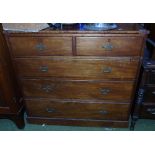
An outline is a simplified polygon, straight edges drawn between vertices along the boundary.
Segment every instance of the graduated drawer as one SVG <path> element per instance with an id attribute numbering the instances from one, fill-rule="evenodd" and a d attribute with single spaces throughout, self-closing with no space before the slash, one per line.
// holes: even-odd
<path id="1" fill-rule="evenodd" d="M 51 98 L 70 99 L 100 99 L 104 100 L 121 101 L 130 101 L 132 94 L 132 93 L 134 86 L 134 82 L 116 82 L 108 81 L 110 82 L 92 81 L 66 81 L 68 80 L 62 81 L 58 81 L 35 79 L 24 79 L 26 80 L 22 80 L 23 89 L 24 91 L 24 95 L 27 97 L 46 97 Z"/>
<path id="2" fill-rule="evenodd" d="M 76 40 L 76 45 L 77 55 L 88 55 L 93 56 L 97 55 L 104 56 L 139 56 L 141 51 L 143 41 L 141 37 L 77 37 Z"/>
<path id="3" fill-rule="evenodd" d="M 92 101 L 86 102 L 82 101 L 78 102 L 74 101 L 75 102 L 69 101 L 63 101 L 41 100 L 34 99 L 32 100 L 26 100 L 26 104 L 27 112 L 29 117 L 42 117 L 55 118 L 82 119 L 98 119 L 102 120 L 106 119 L 113 120 L 128 120 L 129 108 L 130 104 L 120 104 L 99 102 L 97 103 Z"/>
<path id="4" fill-rule="evenodd" d="M 57 58 L 59 57 L 53 58 L 48 57 L 50 58 L 45 57 L 47 58 L 31 58 L 27 59 L 25 58 L 19 59 L 15 59 L 15 61 L 19 75 L 21 76 L 42 77 L 50 76 L 54 77 L 75 78 L 99 79 L 135 79 L 138 66 L 139 60 L 132 60 L 128 58 L 109 58 L 105 59 L 93 58 L 80 58 L 82 59 L 74 58 Z"/>
<path id="5" fill-rule="evenodd" d="M 72 55 L 72 38 L 70 37 L 36 37 L 30 36 L 32 37 L 9 37 L 10 45 L 11 43 L 11 48 L 12 52 L 15 57 L 22 56 L 36 56 L 41 55 L 45 56 L 50 55 Z"/>
<path id="6" fill-rule="evenodd" d="M 145 87 L 144 98 L 144 102 L 149 103 L 154 103 L 155 106 L 155 86 L 147 86 Z"/>

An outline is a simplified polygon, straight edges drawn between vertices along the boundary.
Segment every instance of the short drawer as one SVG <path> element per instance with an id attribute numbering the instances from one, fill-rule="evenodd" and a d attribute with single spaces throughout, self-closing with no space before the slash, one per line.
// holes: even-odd
<path id="1" fill-rule="evenodd" d="M 48 55 L 72 55 L 72 38 L 70 37 L 35 37 L 31 36 L 33 37 L 9 37 L 10 45 L 11 43 L 11 48 L 12 52 L 15 57 L 22 56 L 29 56 Z"/>
<path id="2" fill-rule="evenodd" d="M 129 108 L 130 104 L 124 104 L 106 103 L 102 102 L 98 103 L 90 101 L 89 103 L 87 102 L 79 101 L 81 102 L 73 101 L 64 101 L 42 100 L 38 100 L 32 99 L 34 100 L 26 100 L 26 104 L 27 112 L 29 117 L 39 117 L 58 118 L 78 119 L 96 119 L 105 120 L 103 119 L 112 120 L 128 120 Z"/>
<path id="3" fill-rule="evenodd" d="M 141 118 L 150 119 L 155 119 L 155 105 L 151 104 L 153 105 L 149 104 L 151 105 L 145 104 L 143 104 L 141 108 L 140 115 Z"/>
<path id="4" fill-rule="evenodd" d="M 113 81 L 108 82 L 90 81 L 59 81 L 32 79 L 24 79 L 21 81 L 23 86 L 24 94 L 27 97 L 46 97 L 51 98 L 70 99 L 100 99 L 104 100 L 121 101 L 129 101 L 131 100 L 132 92 L 134 88 L 134 82 L 111 82 Z"/>
<path id="5" fill-rule="evenodd" d="M 155 105 L 155 87 L 149 86 L 148 85 L 145 89 L 144 96 L 144 102 L 149 103 L 154 103 Z"/>
<path id="6" fill-rule="evenodd" d="M 77 55 L 90 55 L 95 56 L 93 55 L 108 56 L 139 56 L 142 46 L 142 38 L 140 37 L 77 37 L 76 40 L 76 45 Z"/>
<path id="7" fill-rule="evenodd" d="M 25 58 L 15 59 L 15 61 L 19 75 L 25 77 L 29 76 L 34 77 L 48 77 L 46 76 L 58 77 L 63 78 L 61 77 L 68 78 L 80 78 L 85 79 L 83 78 L 90 79 L 127 79 L 131 80 L 136 78 L 136 74 L 139 62 L 139 60 L 132 60 L 128 58 L 109 58 L 105 59 L 93 58 L 63 58 L 57 58 L 59 57 L 53 58 L 49 58 L 45 57 L 47 58 L 32 58 L 27 59 Z"/>

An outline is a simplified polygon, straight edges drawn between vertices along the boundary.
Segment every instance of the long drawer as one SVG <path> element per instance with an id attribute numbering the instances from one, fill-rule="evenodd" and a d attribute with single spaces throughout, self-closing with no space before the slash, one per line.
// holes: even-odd
<path id="1" fill-rule="evenodd" d="M 34 99 L 32 100 L 26 100 L 26 104 L 28 116 L 31 117 L 40 117 L 57 118 L 61 118 L 84 119 L 98 119 L 102 120 L 106 119 L 113 120 L 128 120 L 128 117 L 130 104 L 121 104 L 98 102 L 98 103 L 90 101 L 88 102 L 82 102 L 62 101 L 44 100 L 40 100 Z"/>
<path id="2" fill-rule="evenodd" d="M 11 43 L 11 48 L 12 52 L 15 57 L 18 56 L 36 56 L 43 55 L 41 56 L 54 55 L 72 55 L 72 37 L 36 37 L 30 36 L 32 37 L 9 37 L 10 45 Z"/>
<path id="3" fill-rule="evenodd" d="M 130 101 L 131 99 L 132 93 L 134 86 L 134 82 L 116 82 L 108 81 L 110 82 L 90 81 L 58 81 L 35 79 L 23 79 L 22 82 L 25 97 L 42 97 L 55 98 L 64 99 L 68 98 L 73 99 L 100 99 L 104 100 L 121 101 Z"/>
<path id="4" fill-rule="evenodd" d="M 143 41 L 141 37 L 77 37 L 76 40 L 76 45 L 77 55 L 92 55 L 109 56 L 139 56 L 142 46 Z"/>
<path id="5" fill-rule="evenodd" d="M 134 60 L 133 60 L 129 58 L 100 58 L 82 57 L 78 58 L 68 57 L 62 58 L 64 57 L 52 57 L 54 58 L 48 57 L 44 58 L 40 57 L 41 58 L 24 58 L 16 59 L 14 60 L 17 67 L 18 72 L 20 76 L 43 77 L 50 76 L 55 77 L 74 78 L 101 79 L 135 79 L 139 61 L 138 59 Z"/>

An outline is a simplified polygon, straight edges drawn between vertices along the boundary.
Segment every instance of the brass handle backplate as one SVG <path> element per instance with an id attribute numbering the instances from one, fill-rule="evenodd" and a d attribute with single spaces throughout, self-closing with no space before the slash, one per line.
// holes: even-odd
<path id="1" fill-rule="evenodd" d="M 40 69 L 40 71 L 44 72 L 48 72 L 48 66 L 41 66 Z"/>
<path id="2" fill-rule="evenodd" d="M 52 113 L 56 111 L 56 110 L 52 108 L 53 109 L 50 108 L 46 108 L 46 110 L 48 113 Z"/>
<path id="3" fill-rule="evenodd" d="M 101 89 L 100 91 L 102 95 L 108 95 L 106 94 L 110 93 L 110 89 Z"/>
<path id="4" fill-rule="evenodd" d="M 43 85 L 41 88 L 42 90 L 48 93 L 49 92 L 53 91 L 55 89 L 55 85 Z"/>
<path id="5" fill-rule="evenodd" d="M 38 43 L 35 47 L 38 51 L 42 51 L 46 49 L 44 48 L 46 48 L 44 44 L 40 43 Z"/>
<path id="6" fill-rule="evenodd" d="M 103 45 L 102 48 L 108 51 L 111 51 L 113 49 L 113 45 L 110 43 Z"/>
<path id="7" fill-rule="evenodd" d="M 109 113 L 107 112 L 109 111 L 104 110 L 100 110 L 102 111 L 99 111 L 99 113 L 104 115 Z"/>
<path id="8" fill-rule="evenodd" d="M 111 73 L 112 72 L 112 68 L 110 67 L 104 67 L 102 71 L 104 73 Z"/>

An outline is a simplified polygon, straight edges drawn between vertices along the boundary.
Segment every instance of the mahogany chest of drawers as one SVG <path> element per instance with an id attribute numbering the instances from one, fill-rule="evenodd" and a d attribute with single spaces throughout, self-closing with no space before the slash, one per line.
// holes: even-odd
<path id="1" fill-rule="evenodd" d="M 59 30 L 45 30 L 35 33 L 4 32 L 9 46 L 9 47 L 14 69 L 21 86 L 24 95 L 27 117 L 27 122 L 32 123 L 56 124 L 63 125 L 97 126 L 122 127 L 127 127 L 130 114 L 130 111 L 133 99 L 141 62 L 143 54 L 143 50 L 146 34 L 146 32 L 138 29 L 126 29 L 122 30 L 102 31 Z"/>

